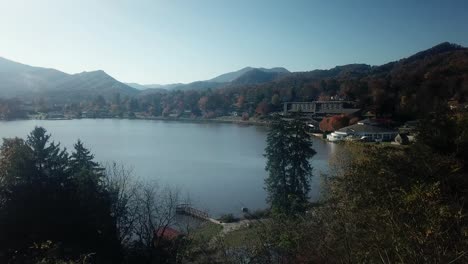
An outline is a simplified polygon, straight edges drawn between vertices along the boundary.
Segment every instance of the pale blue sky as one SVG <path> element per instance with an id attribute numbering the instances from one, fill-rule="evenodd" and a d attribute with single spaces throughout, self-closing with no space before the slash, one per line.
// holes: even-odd
<path id="1" fill-rule="evenodd" d="M 353 63 L 381 64 L 401 58 L 444 41 L 454 42 L 468 47 L 468 0 L 437 1 L 427 0 L 400 1 L 354 0 L 303 1 L 245 0 L 239 1 L 203 0 L 0 0 L 0 56 L 30 65 L 54 68 L 70 73 L 101 69 L 123 82 L 156 83 L 188 82 L 206 79 L 247 66 L 262 67 L 282 66 L 292 71 L 302 71 Z"/>

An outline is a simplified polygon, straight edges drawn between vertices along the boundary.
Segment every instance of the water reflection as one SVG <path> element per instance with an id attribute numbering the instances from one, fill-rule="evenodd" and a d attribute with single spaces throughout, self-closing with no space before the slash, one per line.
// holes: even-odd
<path id="1" fill-rule="evenodd" d="M 52 135 L 54 140 L 60 142 L 70 150 L 79 137 L 92 151 L 101 163 L 116 161 L 132 168 L 135 175 L 144 180 L 156 181 L 163 185 L 168 185 L 177 187 L 190 197 L 192 202 L 196 207 L 207 210 L 211 215 L 218 216 L 224 213 L 239 213 L 242 206 L 252 210 L 266 208 L 266 193 L 264 189 L 264 178 L 266 177 L 264 152 L 267 127 L 241 126 L 233 124 L 169 122 L 141 120 L 110 120 L 84 119 L 82 120 L 32 120 L 0 122 L 0 137 L 24 137 L 36 126 L 44 126 Z M 312 160 L 314 175 L 312 182 L 311 199 L 318 199 L 320 192 L 320 173 L 327 172 L 329 155 L 335 151 L 336 146 L 325 142 L 321 139 L 313 138 L 313 146 L 317 153 Z"/>

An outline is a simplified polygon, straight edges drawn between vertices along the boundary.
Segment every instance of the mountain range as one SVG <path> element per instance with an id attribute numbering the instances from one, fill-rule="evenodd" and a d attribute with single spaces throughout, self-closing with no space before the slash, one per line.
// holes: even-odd
<path id="1" fill-rule="evenodd" d="M 331 89 L 335 91 L 337 87 L 332 87 L 333 83 L 342 83 L 340 88 L 345 90 L 345 86 L 356 85 L 356 80 L 364 81 L 373 80 L 369 84 L 387 82 L 387 90 L 398 86 L 403 82 L 408 82 L 408 89 L 418 86 L 425 79 L 429 79 L 436 74 L 447 77 L 456 72 L 456 82 L 454 87 L 467 78 L 466 70 L 468 58 L 468 49 L 458 45 L 445 42 L 406 58 L 379 66 L 372 66 L 365 64 L 352 64 L 339 66 L 326 70 L 316 70 L 305 72 L 290 72 L 284 68 L 260 68 L 246 67 L 237 71 L 225 73 L 211 79 L 184 84 L 180 83 L 163 85 L 157 84 L 143 85 L 135 83 L 122 83 L 101 70 L 74 74 L 68 74 L 55 69 L 35 67 L 8 60 L 0 57 L 0 98 L 12 98 L 31 99 L 43 97 L 52 102 L 76 102 L 95 99 L 98 95 L 108 99 L 118 93 L 122 96 L 143 96 L 156 93 L 164 93 L 174 90 L 194 90 L 223 88 L 228 89 L 257 89 L 279 90 L 285 87 L 296 87 L 300 93 L 310 94 L 311 98 L 307 95 L 303 98 L 310 100 L 319 93 Z M 465 89 L 455 88 L 462 92 L 461 97 L 465 97 Z M 448 72 L 441 73 L 441 68 Z"/>
<path id="2" fill-rule="evenodd" d="M 12 97 L 29 98 L 40 96 L 46 96 L 52 100 L 56 98 L 59 99 L 67 98 L 74 101 L 86 99 L 100 95 L 108 97 L 113 93 L 119 93 L 123 95 L 133 96 L 138 93 L 138 90 L 120 82 L 101 70 L 74 74 L 69 74 L 53 69 L 30 66 L 5 59 L 0 57 L 0 97 L 8 98 Z"/>
<path id="3" fill-rule="evenodd" d="M 0 57 L 0 98 L 9 98 L 16 97 L 30 99 L 37 97 L 46 97 L 52 101 L 79 101 L 96 98 L 98 96 L 102 96 L 105 98 L 111 98 L 114 94 L 118 93 L 123 96 L 134 96 L 138 94 L 148 94 L 162 92 L 169 90 L 213 89 L 237 83 L 242 83 L 255 84 L 270 81 L 280 76 L 289 74 L 289 71 L 283 68 L 273 68 L 271 69 L 247 67 L 237 71 L 226 73 L 206 81 L 198 81 L 186 84 L 179 83 L 163 85 L 157 84 L 142 85 L 135 83 L 123 83 L 117 80 L 102 70 L 72 74 L 68 74 L 55 69 L 36 67 L 16 62 Z"/>
<path id="4" fill-rule="evenodd" d="M 225 73 L 211 79 L 202 81 L 197 81 L 185 84 L 181 83 L 167 84 L 163 85 L 159 84 L 153 84 L 143 85 L 135 83 L 127 83 L 127 85 L 140 90 L 151 89 L 180 90 L 207 89 L 214 89 L 230 85 L 245 84 L 256 84 L 268 82 L 290 73 L 287 69 L 280 67 L 270 68 L 272 69 L 262 68 L 246 67 L 236 71 Z"/>

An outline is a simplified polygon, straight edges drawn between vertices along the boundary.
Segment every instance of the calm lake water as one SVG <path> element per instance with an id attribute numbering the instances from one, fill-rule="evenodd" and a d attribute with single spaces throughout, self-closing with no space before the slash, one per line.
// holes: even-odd
<path id="1" fill-rule="evenodd" d="M 211 215 L 218 216 L 223 213 L 239 213 L 242 206 L 252 209 L 266 208 L 266 194 L 263 187 L 266 174 L 264 153 L 267 127 L 243 126 L 235 124 L 171 122 L 146 120 L 84 119 L 81 120 L 31 120 L 0 122 L 0 137 L 24 137 L 36 126 L 42 126 L 51 133 L 54 141 L 59 142 L 70 150 L 79 137 L 94 154 L 100 163 L 117 162 L 132 168 L 135 176 L 145 180 L 156 181 L 160 184 L 180 188 L 196 207 L 206 209 Z M 318 139 L 313 139 L 313 146 L 317 153 L 312 161 L 315 176 L 312 183 L 311 199 L 319 197 L 320 174 L 328 169 L 328 159 L 336 145 L 330 144 Z"/>

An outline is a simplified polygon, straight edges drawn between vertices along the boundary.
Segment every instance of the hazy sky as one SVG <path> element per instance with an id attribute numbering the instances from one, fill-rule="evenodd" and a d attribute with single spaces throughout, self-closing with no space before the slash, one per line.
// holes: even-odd
<path id="1" fill-rule="evenodd" d="M 468 1 L 422 0 L 405 1 L 347 0 L 338 1 L 250 0 L 166 0 L 0 0 L 0 56 L 30 65 L 54 68 L 70 73 L 102 69 L 120 81 L 145 83 L 162 83 L 187 82 L 206 79 L 247 66 L 262 67 L 282 66 L 292 71 L 303 71 L 351 63 L 381 64 L 406 56 L 444 41 L 454 42 L 468 47 Z"/>

